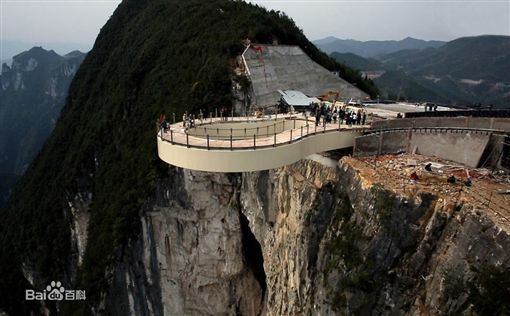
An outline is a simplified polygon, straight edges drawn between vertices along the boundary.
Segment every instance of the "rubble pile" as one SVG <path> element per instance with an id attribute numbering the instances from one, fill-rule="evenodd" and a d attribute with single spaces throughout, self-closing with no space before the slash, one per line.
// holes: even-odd
<path id="1" fill-rule="evenodd" d="M 372 157 L 347 158 L 348 163 L 357 169 L 366 186 L 379 183 L 392 190 L 403 198 L 414 199 L 419 192 L 428 192 L 438 196 L 438 202 L 452 205 L 453 207 L 467 203 L 480 212 L 486 212 L 493 220 L 510 228 L 510 176 L 498 171 L 493 171 L 486 169 L 471 169 L 453 162 L 433 157 L 423 156 L 415 154 L 401 154 L 399 155 L 387 155 Z"/>

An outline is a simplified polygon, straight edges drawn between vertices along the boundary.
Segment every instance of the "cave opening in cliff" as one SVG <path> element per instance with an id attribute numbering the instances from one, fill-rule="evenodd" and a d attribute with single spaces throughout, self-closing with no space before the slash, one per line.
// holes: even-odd
<path id="1" fill-rule="evenodd" d="M 263 264 L 264 262 L 261 246 L 249 226 L 249 221 L 245 215 L 240 211 L 240 220 L 242 235 L 243 251 L 245 260 L 248 267 L 253 273 L 259 284 L 262 290 L 262 296 L 264 298 L 267 286 L 266 281 L 266 276 Z"/>

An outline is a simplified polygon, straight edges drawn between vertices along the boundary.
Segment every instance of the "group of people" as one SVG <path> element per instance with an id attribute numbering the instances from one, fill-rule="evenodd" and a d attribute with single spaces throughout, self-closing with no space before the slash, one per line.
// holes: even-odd
<path id="1" fill-rule="evenodd" d="M 187 112 L 186 111 L 183 115 L 183 127 L 186 128 L 191 128 L 195 126 L 195 119 L 194 115 L 192 116 L 187 114 Z"/>
<path id="2" fill-rule="evenodd" d="M 334 122 L 336 124 L 338 119 L 340 124 L 344 123 L 348 125 L 365 125 L 366 121 L 366 111 L 359 109 L 356 111 L 352 110 L 344 109 L 340 107 L 329 107 L 324 103 L 313 103 L 310 105 L 311 113 L 315 113 L 316 125 L 319 126 L 322 120 L 323 125 Z"/>

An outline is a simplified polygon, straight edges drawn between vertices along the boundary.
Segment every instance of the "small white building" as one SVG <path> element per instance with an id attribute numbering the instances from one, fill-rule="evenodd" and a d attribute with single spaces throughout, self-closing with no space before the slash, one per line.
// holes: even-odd
<path id="1" fill-rule="evenodd" d="M 302 110 L 308 107 L 311 103 L 318 103 L 321 101 L 315 97 L 310 97 L 304 94 L 303 92 L 295 90 L 278 90 L 281 96 L 280 100 L 283 104 L 291 107 L 296 110 Z"/>

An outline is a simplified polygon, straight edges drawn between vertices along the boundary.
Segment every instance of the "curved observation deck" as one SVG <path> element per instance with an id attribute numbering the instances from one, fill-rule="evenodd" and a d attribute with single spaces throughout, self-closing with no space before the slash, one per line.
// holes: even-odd
<path id="1" fill-rule="evenodd" d="M 315 119 L 301 115 L 280 115 L 271 117 L 260 118 L 250 117 L 237 117 L 224 119 L 218 118 L 211 118 L 203 120 L 196 120 L 196 125 L 191 128 L 185 128 L 182 122 L 171 125 L 165 132 L 162 128 L 158 133 L 157 140 L 159 157 L 165 162 L 179 167 L 196 170 L 215 172 L 244 172 L 271 169 L 293 163 L 315 153 L 337 149 L 352 147 L 356 137 L 361 135 L 368 126 L 353 125 L 349 126 L 339 122 L 316 126 Z"/>

